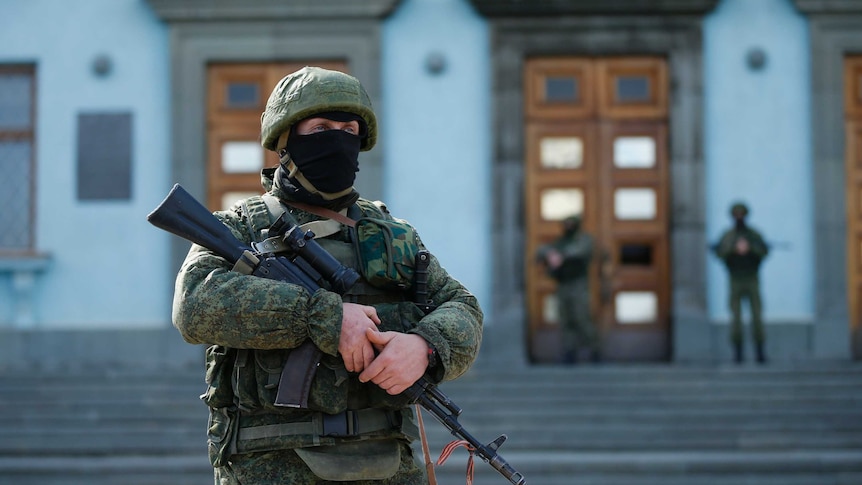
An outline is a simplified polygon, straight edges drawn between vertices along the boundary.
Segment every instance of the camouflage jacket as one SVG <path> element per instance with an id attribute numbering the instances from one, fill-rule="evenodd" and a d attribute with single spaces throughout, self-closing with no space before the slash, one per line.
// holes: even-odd
<path id="1" fill-rule="evenodd" d="M 312 294 L 298 285 L 231 272 L 232 264 L 201 246 L 193 244 L 177 276 L 173 308 L 173 323 L 187 342 L 195 344 L 219 345 L 230 348 L 263 350 L 292 349 L 309 339 L 326 355 L 337 361 L 341 358 L 337 351 L 342 321 L 342 297 L 335 293 L 321 289 Z M 481 342 L 483 314 L 475 297 L 458 281 L 450 276 L 432 255 L 428 273 L 428 296 L 437 306 L 436 310 L 420 318 L 409 331 L 423 337 L 436 349 L 442 369 L 438 375 L 441 380 L 450 380 L 462 375 L 475 360 Z M 246 243 L 251 243 L 246 216 L 239 205 L 232 210 L 216 212 L 215 216 L 225 224 L 238 239 Z M 398 312 L 391 304 L 372 304 L 378 311 L 383 331 L 400 329 Z M 290 211 L 299 224 L 321 218 L 316 216 L 292 207 Z M 349 239 L 349 231 L 344 226 L 342 231 L 326 238 L 341 243 Z M 264 187 L 280 198 L 287 199 L 284 192 L 265 183 Z M 409 300 L 408 295 L 402 295 L 402 300 Z"/>
<path id="2" fill-rule="evenodd" d="M 757 276 L 760 264 L 768 254 L 769 250 L 760 233 L 750 227 L 732 228 L 724 233 L 715 250 L 717 256 L 723 260 L 730 273 L 731 278 L 738 279 L 751 278 Z M 749 245 L 749 251 L 743 255 L 736 252 L 736 243 L 741 239 L 746 239 Z"/>

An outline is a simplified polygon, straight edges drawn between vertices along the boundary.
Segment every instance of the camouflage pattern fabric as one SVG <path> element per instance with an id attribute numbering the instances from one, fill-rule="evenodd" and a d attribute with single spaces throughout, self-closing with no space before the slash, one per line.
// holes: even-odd
<path id="1" fill-rule="evenodd" d="M 593 253 L 593 241 L 590 235 L 578 230 L 570 233 L 566 233 L 548 246 L 540 249 L 540 257 L 552 248 L 562 256 L 562 264 L 557 268 L 548 270 L 550 276 L 559 282 L 556 294 L 566 361 L 573 359 L 579 347 L 585 347 L 597 353 L 600 349 L 599 338 L 591 317 L 588 269 Z"/>
<path id="2" fill-rule="evenodd" d="M 731 279 L 729 299 L 729 304 L 732 315 L 732 322 L 730 338 L 733 345 L 741 345 L 743 341 L 742 302 L 746 299 L 750 305 L 752 341 L 756 344 L 763 344 L 765 340 L 765 334 L 762 317 L 762 306 L 758 276 L 751 277 Z"/>
<path id="3" fill-rule="evenodd" d="M 339 111 L 353 113 L 362 117 L 367 125 L 367 136 L 363 138 L 360 150 L 365 151 L 369 150 L 376 144 L 377 134 L 377 124 L 370 98 L 360 82 L 355 78 L 342 72 L 307 66 L 284 77 L 272 91 L 261 119 L 261 145 L 268 150 L 275 150 L 277 139 L 298 121 L 323 112 Z"/>
<path id="4" fill-rule="evenodd" d="M 342 300 L 339 295 L 322 289 L 310 294 L 301 286 L 244 275 L 230 271 L 232 265 L 203 247 L 193 244 L 177 276 L 172 315 L 173 323 L 187 342 L 194 344 L 216 344 L 231 348 L 262 349 L 288 349 L 297 347 L 308 337 L 326 354 L 336 357 L 342 316 Z M 410 333 L 416 333 L 436 347 L 445 370 L 443 381 L 454 379 L 465 373 L 475 359 L 481 342 L 482 312 L 476 299 L 460 282 L 449 275 L 432 254 L 428 274 L 429 298 L 439 305 L 435 311 L 424 317 Z M 215 213 L 240 241 L 251 243 L 243 217 L 235 210 Z M 320 217 L 294 209 L 297 221 L 301 224 Z M 345 238 L 344 232 L 330 237 Z M 426 248 L 419 238 L 419 249 Z"/>
<path id="5" fill-rule="evenodd" d="M 413 279 L 413 264 L 418 251 L 417 236 L 412 227 L 404 221 L 396 220 L 387 221 L 374 218 L 362 218 L 356 222 L 357 249 L 361 257 L 359 271 L 371 285 L 386 288 L 398 288 L 406 290 L 411 288 Z"/>
<path id="6" fill-rule="evenodd" d="M 584 347 L 596 352 L 600 350 L 600 346 L 597 332 L 591 318 L 589 280 L 584 277 L 564 282 L 559 284 L 557 291 L 558 306 L 559 316 L 562 328 L 563 346 L 565 350 L 574 354 L 579 347 Z M 574 358 L 573 355 L 566 358 Z"/>

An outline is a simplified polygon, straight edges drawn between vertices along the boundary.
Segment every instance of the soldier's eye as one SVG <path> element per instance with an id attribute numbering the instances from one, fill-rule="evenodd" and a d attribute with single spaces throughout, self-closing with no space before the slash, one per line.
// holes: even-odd
<path id="1" fill-rule="evenodd" d="M 343 129 L 343 131 L 347 132 L 354 135 L 358 135 L 359 131 L 359 125 L 358 123 L 354 121 L 347 124 Z"/>

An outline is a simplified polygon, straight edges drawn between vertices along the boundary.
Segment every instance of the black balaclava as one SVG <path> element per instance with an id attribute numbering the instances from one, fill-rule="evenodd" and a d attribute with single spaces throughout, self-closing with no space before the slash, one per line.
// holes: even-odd
<path id="1" fill-rule="evenodd" d="M 301 177 L 297 177 L 303 186 L 311 192 L 320 192 L 323 196 L 339 194 L 351 188 L 355 180 L 356 173 L 359 169 L 358 158 L 362 139 L 367 133 L 366 125 L 363 119 L 356 114 L 344 112 L 323 112 L 312 116 L 341 122 L 358 121 L 360 127 L 359 134 L 353 134 L 340 130 L 330 130 L 304 135 L 297 134 L 295 130 L 291 130 L 285 147 L 290 159 L 295 165 Z M 283 163 L 287 162 L 283 157 Z"/>
<path id="2" fill-rule="evenodd" d="M 326 193 L 337 193 L 349 188 L 353 185 L 358 168 L 358 157 L 361 140 L 359 136 L 340 130 L 328 130 L 322 132 L 305 135 L 296 135 L 294 131 L 289 135 L 286 147 L 291 159 L 296 165 L 301 173 L 318 191 Z"/>
<path id="3" fill-rule="evenodd" d="M 274 175 L 275 185 L 285 191 L 285 195 L 295 200 L 335 210 L 340 210 L 354 203 L 359 196 L 352 187 L 358 167 L 358 155 L 362 140 L 367 134 L 366 121 L 356 114 L 345 112 L 324 112 L 310 116 L 345 122 L 354 120 L 359 122 L 359 136 L 339 130 L 331 130 L 301 136 L 291 129 L 283 148 L 278 150 L 281 162 Z"/>
<path id="4" fill-rule="evenodd" d="M 573 236 L 579 232 L 581 223 L 581 218 L 577 216 L 571 216 L 566 218 L 563 222 L 564 230 L 564 236 L 569 237 Z"/>

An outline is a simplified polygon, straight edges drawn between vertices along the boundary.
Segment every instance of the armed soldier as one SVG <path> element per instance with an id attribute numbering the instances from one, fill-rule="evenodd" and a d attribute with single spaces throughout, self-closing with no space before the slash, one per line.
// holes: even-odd
<path id="1" fill-rule="evenodd" d="M 742 300 L 747 298 L 751 311 L 751 328 L 757 361 L 763 364 L 766 360 L 764 347 L 765 341 L 765 334 L 762 318 L 762 308 L 758 273 L 760 265 L 770 251 L 759 232 L 748 226 L 745 221 L 748 211 L 747 205 L 741 203 L 732 204 L 730 213 L 735 222 L 734 227 L 725 232 L 715 249 L 715 253 L 726 265 L 730 278 L 730 293 L 729 302 L 732 314 L 731 341 L 734 351 L 735 362 L 740 363 L 744 360 L 743 353 Z"/>
<path id="2" fill-rule="evenodd" d="M 563 234 L 554 242 L 539 249 L 537 257 L 545 266 L 549 275 L 557 281 L 558 286 L 556 294 L 563 339 L 563 363 L 576 363 L 579 349 L 586 348 L 592 352 L 592 360 L 597 362 L 601 360 L 600 344 L 597 332 L 592 322 L 590 306 L 589 265 L 593 255 L 593 241 L 590 235 L 581 230 L 581 216 L 570 216 L 563 220 Z"/>
<path id="3" fill-rule="evenodd" d="M 262 146 L 279 154 L 280 165 L 262 171 L 264 195 L 243 200 L 230 210 L 214 213 L 246 245 L 267 240 L 272 223 L 283 215 L 300 227 L 313 229 L 317 243 L 346 267 L 355 269 L 361 277 L 344 295 L 323 289 L 310 292 L 300 285 L 243 274 L 223 258 L 195 243 L 191 248 L 177 278 L 172 321 L 187 342 L 207 345 L 207 392 L 201 397 L 210 408 L 208 443 L 216 484 L 320 484 L 332 481 L 359 484 L 413 485 L 426 483 L 425 471 L 414 460 L 410 444 L 417 436 L 414 413 L 401 393 L 425 375 L 435 381 L 455 379 L 468 370 L 480 347 L 483 315 L 476 299 L 431 256 L 423 289 L 436 306 L 426 315 L 411 300 L 410 262 L 405 257 L 425 248 L 409 223 L 392 217 L 384 206 L 362 199 L 353 187 L 360 151 L 371 150 L 377 139 L 377 121 L 368 96 L 357 79 L 340 72 L 308 66 L 281 79 L 269 98 L 261 122 Z M 278 400 L 282 392 L 295 393 L 301 389 L 283 389 L 292 372 L 311 369 L 297 381 L 308 388 L 307 405 L 284 404 Z M 309 341 L 320 353 L 319 365 L 308 366 L 300 351 Z M 395 234 L 398 240 L 372 245 L 381 234 Z M 397 250 L 380 253 L 382 246 Z"/>

